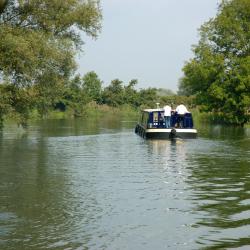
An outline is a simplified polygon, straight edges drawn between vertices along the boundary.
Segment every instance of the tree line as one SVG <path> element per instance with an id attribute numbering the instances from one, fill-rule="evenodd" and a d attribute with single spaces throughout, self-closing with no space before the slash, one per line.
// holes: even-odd
<path id="1" fill-rule="evenodd" d="M 6 83 L 1 86 L 0 109 L 0 121 L 2 125 L 4 115 L 9 112 L 15 112 L 23 117 L 24 121 L 28 116 L 29 112 L 36 100 L 35 104 L 41 113 L 45 112 L 48 107 L 53 104 L 60 93 L 73 77 L 76 69 L 75 55 L 81 48 L 83 43 L 81 33 L 96 39 L 101 29 L 101 25 L 102 15 L 99 0 L 94 0 L 0 0 L 0 82 Z"/>
<path id="2" fill-rule="evenodd" d="M 54 111 L 69 111 L 74 117 L 83 116 L 88 104 L 93 102 L 99 105 L 106 105 L 112 107 L 119 108 L 124 105 L 129 105 L 132 109 L 137 110 L 144 108 L 155 108 L 158 101 L 162 106 L 166 103 L 177 105 L 181 102 L 189 103 L 190 108 L 193 103 L 193 97 L 178 96 L 168 89 L 147 88 L 137 89 L 138 80 L 133 79 L 127 83 L 123 83 L 121 80 L 117 79 L 112 80 L 108 86 L 103 86 L 103 82 L 94 71 L 86 73 L 82 78 L 79 74 L 68 81 L 63 83 L 59 82 L 57 84 L 35 85 L 22 87 L 14 85 L 10 83 L 4 83 L 0 84 L 0 116 L 2 123 L 4 117 L 8 115 L 14 117 L 18 122 L 24 126 L 26 125 L 31 113 L 35 110 L 41 118 L 46 117 L 49 112 Z"/>
<path id="3" fill-rule="evenodd" d="M 179 93 L 186 95 L 194 95 L 196 102 L 203 111 L 213 113 L 221 117 L 225 122 L 235 124 L 243 125 L 249 121 L 250 105 L 250 0 L 223 0 L 219 6 L 217 15 L 200 27 L 200 39 L 198 44 L 193 47 L 194 57 L 186 63 L 183 69 L 184 75 L 180 82 Z"/>

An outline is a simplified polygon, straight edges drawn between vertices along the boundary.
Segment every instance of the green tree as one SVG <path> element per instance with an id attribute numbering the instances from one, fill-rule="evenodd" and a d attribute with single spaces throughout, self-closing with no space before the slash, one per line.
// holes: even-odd
<path id="1" fill-rule="evenodd" d="M 0 127 L 4 126 L 3 125 L 3 119 L 4 115 L 9 114 L 16 120 L 18 124 L 23 126 L 23 127 L 27 126 L 27 121 L 29 113 L 30 108 L 34 105 L 34 99 L 35 101 L 33 89 L 29 87 L 25 88 L 21 88 L 12 84 L 7 83 L 3 83 L 1 84 L 0 85 Z"/>
<path id="2" fill-rule="evenodd" d="M 145 89 L 141 89 L 138 94 L 139 94 L 140 107 L 141 106 L 149 108 L 153 108 L 156 107 L 156 103 L 158 102 L 159 98 L 157 95 L 157 89 L 155 88 L 149 88 Z"/>
<path id="3" fill-rule="evenodd" d="M 86 96 L 89 100 L 90 101 L 100 102 L 101 97 L 102 85 L 102 81 L 99 79 L 97 74 L 93 71 L 92 71 L 85 74 L 82 79 L 82 90 L 85 92 Z"/>
<path id="4" fill-rule="evenodd" d="M 124 86 L 124 103 L 127 104 L 131 105 L 132 107 L 136 108 L 140 106 L 140 102 L 139 95 L 135 88 L 138 82 L 136 79 L 132 79 L 127 86 Z"/>
<path id="5" fill-rule="evenodd" d="M 5 115 L 11 111 L 11 92 L 8 90 L 7 85 L 2 83 L 1 85 L 0 83 L 0 130 L 3 126 L 3 121 L 4 115 Z"/>
<path id="6" fill-rule="evenodd" d="M 83 43 L 80 34 L 83 32 L 88 35 L 95 38 L 100 30 L 101 13 L 98 0 L 4 0 L 0 0 L 0 77 L 20 88 L 27 88 L 33 85 L 41 95 L 37 100 L 41 111 L 45 113 L 49 106 L 55 102 L 55 98 L 58 93 L 58 86 L 66 85 L 76 68 L 74 56 Z M 16 101 L 20 100 L 17 97 Z"/>
<path id="7" fill-rule="evenodd" d="M 62 110 L 60 111 L 70 110 L 74 116 L 82 116 L 84 112 L 84 107 L 90 100 L 86 93 L 83 91 L 82 86 L 82 80 L 80 76 L 81 75 L 76 75 L 73 79 L 69 81 L 66 85 L 62 86 L 62 95 L 57 95 L 60 97 L 57 102 L 54 106 L 57 109 Z"/>
<path id="8" fill-rule="evenodd" d="M 250 119 L 246 112 L 250 106 L 250 0 L 228 0 L 222 2 L 219 8 L 217 16 L 206 23 L 201 27 L 200 32 L 201 37 L 199 43 L 194 48 L 195 57 L 188 62 L 183 68 L 184 76 L 181 80 L 179 89 L 189 95 L 196 94 L 198 104 L 200 104 L 203 110 L 212 111 L 221 114 L 227 122 L 242 125 Z"/>
<path id="9" fill-rule="evenodd" d="M 77 48 L 78 50 L 82 43 L 79 31 L 83 31 L 90 36 L 96 37 L 100 27 L 100 20 L 101 16 L 98 2 L 93 0 L 84 1 L 76 0 L 17 0 L 9 0 L 3 10 L 0 16 L 0 72 L 3 76 L 8 77 L 10 81 L 16 84 L 31 84 L 39 81 L 46 71 L 65 77 L 68 76 L 75 69 L 74 56 Z"/>
<path id="10" fill-rule="evenodd" d="M 116 79 L 111 81 L 110 85 L 105 88 L 102 94 L 102 102 L 105 104 L 116 107 L 120 105 L 124 104 L 124 93 L 123 82 L 118 79 Z"/>

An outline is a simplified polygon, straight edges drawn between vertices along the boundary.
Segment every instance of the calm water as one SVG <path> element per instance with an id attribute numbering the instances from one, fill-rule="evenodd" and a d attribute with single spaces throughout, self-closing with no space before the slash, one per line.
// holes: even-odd
<path id="1" fill-rule="evenodd" d="M 199 249 L 250 249 L 250 129 L 222 127 L 216 126 L 211 127 L 199 126 L 199 138 L 195 140 L 155 141 L 145 140 L 134 134 L 133 130 L 135 122 L 104 119 L 98 121 L 66 120 L 48 121 L 31 125 L 27 132 L 9 125 L 0 136 L 0 249 L 6 250 L 73 249 L 120 249 L 124 250 Z"/>

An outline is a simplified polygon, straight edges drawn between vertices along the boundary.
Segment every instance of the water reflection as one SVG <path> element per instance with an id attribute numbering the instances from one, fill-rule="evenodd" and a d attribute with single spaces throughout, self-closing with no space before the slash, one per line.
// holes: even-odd
<path id="1" fill-rule="evenodd" d="M 0 206 L 2 219 L 7 213 L 8 226 L 11 230 L 7 231 L 5 225 L 6 219 L 1 224 L 1 231 L 6 231 L 1 238 L 1 242 L 5 249 L 18 249 L 17 246 L 21 249 L 41 249 L 56 245 L 57 249 L 65 249 L 73 230 L 66 226 L 71 216 L 69 212 L 71 209 L 69 201 L 70 195 L 67 189 L 67 184 L 69 181 L 63 171 L 64 161 L 57 157 L 53 157 L 50 152 L 50 146 L 46 138 L 31 138 L 24 134 L 17 139 L 5 140 L 1 148 L 0 158 L 1 172 L 1 187 Z M 57 239 L 58 235 L 62 235 L 60 241 L 60 245 Z M 5 241 L 7 241 L 8 245 L 4 245 Z M 78 244 L 72 244 L 76 247 Z"/>
<path id="2" fill-rule="evenodd" d="M 116 118 L 104 120 L 96 119 L 90 122 L 79 119 L 75 121 L 65 120 L 34 124 L 26 131 L 7 128 L 0 137 L 0 249 L 90 249 L 176 249 L 221 249 L 236 248 L 250 245 L 250 168 L 250 143 L 249 130 L 240 128 L 206 127 L 200 129 L 200 137 L 196 140 L 145 140 L 133 133 L 134 123 L 123 122 Z"/>
<path id="3" fill-rule="evenodd" d="M 150 153 L 159 155 L 162 158 L 168 162 L 174 161 L 178 161 L 180 162 L 184 160 L 185 160 L 187 152 L 187 146 L 188 140 L 176 139 L 174 140 L 149 140 L 147 141 L 150 147 L 149 148 L 151 152 Z"/>
<path id="4" fill-rule="evenodd" d="M 29 130 L 29 132 L 34 131 L 40 130 L 40 134 L 44 136 L 68 136 L 72 135 L 76 136 L 85 135 L 91 135 L 117 132 L 123 128 L 131 128 L 131 126 L 134 126 L 135 121 L 128 121 L 118 116 L 111 115 L 107 115 L 103 117 L 98 116 L 94 117 L 90 117 L 73 119 L 47 120 L 35 122 L 32 125 Z"/>
<path id="5" fill-rule="evenodd" d="M 250 159 L 250 155 L 249 151 L 245 151 L 246 140 L 241 138 L 242 133 L 237 134 L 238 141 L 218 142 L 207 142 L 207 146 L 203 145 L 204 148 L 200 148 L 189 160 L 192 169 L 191 174 L 187 182 L 192 190 L 192 199 L 194 207 L 194 212 L 197 216 L 198 222 L 195 224 L 197 228 L 207 229 L 205 234 L 200 236 L 196 243 L 209 249 L 221 249 L 250 245 L 250 192 L 250 181 L 249 183 L 250 171 L 249 167 Z"/>
<path id="6" fill-rule="evenodd" d="M 209 126 L 208 124 L 200 123 L 202 124 L 198 124 L 198 128 L 199 134 L 202 138 L 206 138 L 216 140 L 220 139 L 221 140 L 232 140 L 243 139 L 247 137 L 249 137 L 249 128 L 245 128 L 237 126 L 229 126 L 217 125 L 213 125 Z"/>
<path id="7" fill-rule="evenodd" d="M 250 184 L 249 180 L 250 174 L 250 152 L 249 148 L 250 142 L 250 138 L 246 136 L 248 130 L 241 128 L 222 128 L 219 126 L 212 129 L 215 140 L 208 139 L 210 135 L 206 133 L 205 140 L 203 138 L 193 141 L 186 140 L 166 141 L 148 141 L 149 147 L 149 154 L 159 158 L 160 165 L 164 166 L 165 172 L 164 178 L 166 183 L 171 183 L 172 187 L 171 192 L 173 196 L 173 189 L 176 195 L 191 205 L 189 206 L 182 206 L 181 210 L 183 215 L 187 212 L 194 216 L 192 223 L 186 224 L 195 229 L 196 239 L 193 239 L 197 245 L 197 248 L 214 249 L 218 249 L 239 248 L 250 245 Z M 175 180 L 172 183 L 168 176 Z"/>

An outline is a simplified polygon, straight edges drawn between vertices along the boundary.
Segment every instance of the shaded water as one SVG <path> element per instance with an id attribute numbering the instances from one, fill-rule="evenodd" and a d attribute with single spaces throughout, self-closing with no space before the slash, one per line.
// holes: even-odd
<path id="1" fill-rule="evenodd" d="M 62 120 L 41 122 L 30 126 L 27 132 L 12 126 L 6 127 L 0 138 L 0 249 L 9 250 L 38 249 L 136 249 L 250 249 L 250 129 L 239 128 L 198 126 L 199 138 L 194 140 L 158 141 L 145 140 L 133 133 L 135 122 L 103 119 L 97 121 L 71 120 Z"/>

